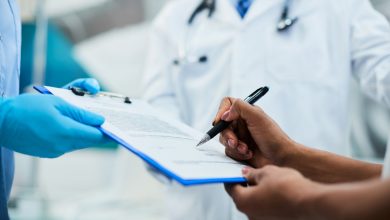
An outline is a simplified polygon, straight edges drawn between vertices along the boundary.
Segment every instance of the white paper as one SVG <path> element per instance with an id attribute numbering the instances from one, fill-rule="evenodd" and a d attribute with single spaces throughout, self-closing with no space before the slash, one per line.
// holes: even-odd
<path id="1" fill-rule="evenodd" d="M 202 133 L 191 128 L 162 114 L 156 111 L 149 105 L 145 102 L 140 100 L 132 100 L 132 104 L 125 104 L 122 99 L 103 97 L 81 96 L 74 95 L 71 91 L 57 88 L 47 87 L 53 94 L 60 97 L 74 105 L 86 109 L 104 116 L 106 120 L 102 127 L 123 140 L 138 151 L 147 156 L 168 170 L 184 180 L 223 179 L 238 178 L 242 177 L 241 170 L 244 165 L 225 156 L 224 151 L 224 146 L 213 140 L 198 148 L 195 147 L 203 135 Z"/>

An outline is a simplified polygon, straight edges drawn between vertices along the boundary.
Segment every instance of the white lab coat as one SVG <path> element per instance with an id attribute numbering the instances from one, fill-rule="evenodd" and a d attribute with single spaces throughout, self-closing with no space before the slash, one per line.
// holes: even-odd
<path id="1" fill-rule="evenodd" d="M 348 112 L 349 82 L 352 77 L 358 81 L 365 93 L 386 104 L 390 104 L 390 28 L 385 18 L 372 8 L 368 0 L 295 0 L 290 11 L 291 16 L 298 16 L 298 21 L 287 33 L 278 33 L 275 29 L 282 10 L 283 0 L 255 0 L 244 20 L 240 18 L 230 0 L 217 0 L 217 9 L 213 17 L 208 19 L 205 12 L 198 16 L 191 28 L 187 24 L 187 19 L 201 0 L 172 0 L 162 11 L 153 24 L 149 57 L 145 79 L 146 87 L 145 96 L 152 104 L 181 119 L 186 123 L 202 131 L 208 130 L 221 100 L 224 96 L 245 97 L 258 87 L 266 85 L 272 90 L 257 103 L 295 140 L 306 145 L 344 155 L 349 155 L 349 125 Z M 173 183 L 169 188 L 168 203 L 171 219 L 222 220 L 244 218 L 237 211 L 225 192 L 222 185 L 183 188 Z M 172 64 L 174 59 L 178 58 L 178 51 L 184 41 L 190 57 L 208 56 L 208 63 L 193 63 L 176 66 Z"/>

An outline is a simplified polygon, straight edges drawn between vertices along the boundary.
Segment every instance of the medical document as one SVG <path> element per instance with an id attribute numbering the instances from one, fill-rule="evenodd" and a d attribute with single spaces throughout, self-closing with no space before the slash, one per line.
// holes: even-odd
<path id="1" fill-rule="evenodd" d="M 127 104 L 118 98 L 103 96 L 76 96 L 69 90 L 61 89 L 50 87 L 44 87 L 54 95 L 60 97 L 74 105 L 102 115 L 107 119 L 100 129 L 109 136 L 144 160 L 163 174 L 185 185 L 191 185 L 212 183 L 245 182 L 245 179 L 242 177 L 241 170 L 245 165 L 226 156 L 224 152 L 224 146 L 215 140 L 213 140 L 197 148 L 195 146 L 204 134 L 176 120 L 168 117 L 161 112 L 156 111 L 148 104 L 141 100 L 131 100 L 132 104 Z"/>

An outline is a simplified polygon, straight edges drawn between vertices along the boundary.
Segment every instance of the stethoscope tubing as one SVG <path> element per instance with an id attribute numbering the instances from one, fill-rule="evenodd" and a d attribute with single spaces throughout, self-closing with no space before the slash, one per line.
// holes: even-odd
<path id="1" fill-rule="evenodd" d="M 277 24 L 277 31 L 281 33 L 286 31 L 292 27 L 298 20 L 298 17 L 291 18 L 289 14 L 290 14 L 291 5 L 293 0 L 285 0 L 283 6 L 282 12 L 280 18 Z M 185 44 L 188 43 L 187 40 L 190 36 L 185 36 L 186 40 L 182 42 L 185 45 L 179 45 L 179 57 L 173 61 L 174 65 L 178 66 L 185 63 L 204 63 L 208 62 L 208 58 L 205 54 L 199 57 L 188 57 L 187 55 L 188 49 Z M 210 18 L 214 15 L 216 8 L 216 0 L 203 0 L 195 9 L 191 15 L 188 21 L 188 29 L 193 24 L 198 15 L 202 12 L 206 10 L 208 11 L 208 18 Z M 188 35 L 189 33 L 185 34 Z"/>
<path id="2" fill-rule="evenodd" d="M 279 32 L 283 32 L 287 30 L 292 26 L 295 24 L 298 19 L 297 17 L 293 18 L 289 16 L 292 3 L 292 0 L 285 0 L 284 3 L 283 8 L 280 19 L 277 25 L 277 29 Z M 216 0 L 203 0 L 196 8 L 192 14 L 191 15 L 188 21 L 188 25 L 192 25 L 195 20 L 199 14 L 205 10 L 208 10 L 208 17 L 211 18 L 214 14 L 216 10 Z"/>

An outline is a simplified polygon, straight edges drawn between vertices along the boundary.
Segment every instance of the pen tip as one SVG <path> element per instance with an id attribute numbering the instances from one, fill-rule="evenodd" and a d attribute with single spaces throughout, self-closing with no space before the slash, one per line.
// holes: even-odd
<path id="1" fill-rule="evenodd" d="M 209 141 L 211 139 L 209 135 L 205 135 L 201 141 L 195 146 L 198 147 Z"/>
<path id="2" fill-rule="evenodd" d="M 198 147 L 204 144 L 205 143 L 203 139 L 195 146 Z"/>

